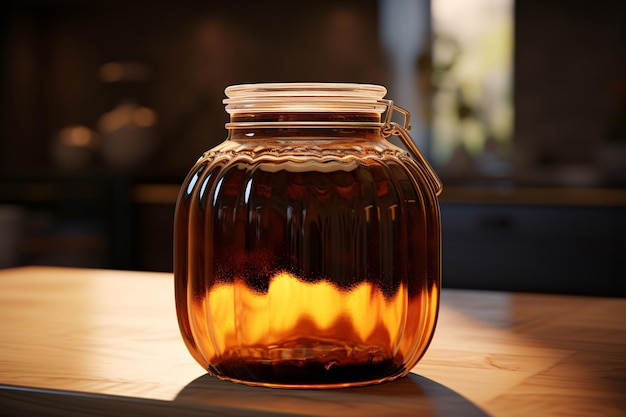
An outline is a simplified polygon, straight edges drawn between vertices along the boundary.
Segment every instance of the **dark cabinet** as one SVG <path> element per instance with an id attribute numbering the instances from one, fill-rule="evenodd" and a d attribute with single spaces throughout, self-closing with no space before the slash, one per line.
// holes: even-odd
<path id="1" fill-rule="evenodd" d="M 491 204 L 443 204 L 442 209 L 442 233 L 444 286 L 452 287 L 523 291 L 626 296 L 626 207 L 591 207 Z"/>

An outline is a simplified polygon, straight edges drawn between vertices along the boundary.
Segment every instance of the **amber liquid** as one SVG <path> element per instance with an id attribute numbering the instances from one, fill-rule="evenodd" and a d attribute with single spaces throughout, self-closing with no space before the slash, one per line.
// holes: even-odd
<path id="1" fill-rule="evenodd" d="M 321 153 L 301 150 L 285 156 L 267 151 L 258 156 L 252 152 L 212 152 L 196 165 L 181 189 L 175 223 L 175 266 L 177 307 L 181 329 L 190 352 L 211 374 L 227 379 L 258 385 L 310 387 L 356 385 L 392 379 L 408 372 L 425 350 L 434 330 L 439 290 L 439 214 L 434 195 L 419 180 L 419 172 L 406 168 L 400 153 L 363 150 L 331 144 Z"/>

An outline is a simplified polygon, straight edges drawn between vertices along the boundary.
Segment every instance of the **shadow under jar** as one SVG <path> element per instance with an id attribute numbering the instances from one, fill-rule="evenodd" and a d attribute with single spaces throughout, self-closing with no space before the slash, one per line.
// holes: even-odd
<path id="1" fill-rule="evenodd" d="M 231 117 L 226 141 L 202 155 L 183 182 L 177 202 L 174 237 L 175 296 L 179 325 L 185 342 L 193 357 L 213 376 L 250 385 L 297 388 L 333 388 L 381 383 L 406 375 L 425 352 L 435 329 L 440 293 L 440 216 L 438 199 L 442 185 L 408 135 L 408 113 L 383 98 L 387 92 L 383 86 L 355 84 L 296 84 L 244 84 L 226 88 L 226 109 Z M 405 128 L 391 121 L 393 110 L 405 113 Z M 385 139 L 390 135 L 398 135 L 410 151 L 400 148 Z"/>

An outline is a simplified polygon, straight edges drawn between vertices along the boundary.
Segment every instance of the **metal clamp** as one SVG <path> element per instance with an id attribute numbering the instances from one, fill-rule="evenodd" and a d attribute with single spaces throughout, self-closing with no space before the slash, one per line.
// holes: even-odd
<path id="1" fill-rule="evenodd" d="M 405 109 L 395 105 L 392 100 L 383 99 L 379 101 L 387 107 L 384 123 L 382 129 L 383 137 L 396 136 L 400 139 L 423 173 L 437 196 L 441 194 L 443 186 L 440 180 L 432 167 L 428 162 L 409 134 L 411 128 L 410 121 L 410 113 Z M 402 126 L 392 120 L 394 111 L 401 113 L 405 117 Z"/>

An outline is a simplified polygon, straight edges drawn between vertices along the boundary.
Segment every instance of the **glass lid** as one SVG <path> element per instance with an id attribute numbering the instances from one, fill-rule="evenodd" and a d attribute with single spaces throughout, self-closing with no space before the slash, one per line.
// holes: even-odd
<path id="1" fill-rule="evenodd" d="M 229 86 L 224 90 L 228 98 L 223 101 L 228 113 L 253 112 L 306 111 L 346 111 L 360 112 L 364 111 L 382 113 L 385 109 L 385 103 L 381 102 L 387 91 L 384 86 L 369 84 L 341 83 L 262 83 L 258 84 L 245 84 Z"/>

